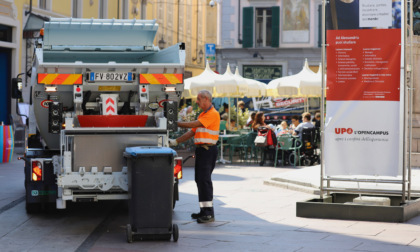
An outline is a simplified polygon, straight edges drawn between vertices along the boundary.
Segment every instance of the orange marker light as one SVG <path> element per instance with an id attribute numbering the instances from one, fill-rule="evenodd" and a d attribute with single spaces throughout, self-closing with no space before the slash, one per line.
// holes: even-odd
<path id="1" fill-rule="evenodd" d="M 174 177 L 178 178 L 179 179 L 183 178 L 182 177 L 182 159 L 175 159 L 176 163 L 175 167 L 174 168 Z"/>

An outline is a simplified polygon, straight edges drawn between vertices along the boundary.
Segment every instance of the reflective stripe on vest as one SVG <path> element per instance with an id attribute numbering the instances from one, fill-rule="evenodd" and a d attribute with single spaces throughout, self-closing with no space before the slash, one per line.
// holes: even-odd
<path id="1" fill-rule="evenodd" d="M 197 144 L 216 144 L 218 140 L 219 136 L 219 131 L 215 131 L 207 129 L 203 127 L 200 127 L 196 129 L 196 130 L 194 138 L 194 143 Z"/>

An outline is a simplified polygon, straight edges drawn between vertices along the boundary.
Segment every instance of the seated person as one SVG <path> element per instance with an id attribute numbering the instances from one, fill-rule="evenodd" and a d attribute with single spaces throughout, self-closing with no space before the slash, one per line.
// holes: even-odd
<path id="1" fill-rule="evenodd" d="M 262 112 L 258 112 L 256 115 L 255 120 L 252 124 L 252 126 L 251 127 L 254 132 L 258 132 L 258 128 L 263 126 L 267 126 L 264 121 L 265 119 L 264 113 Z"/>
<path id="2" fill-rule="evenodd" d="M 277 137 L 283 135 L 283 134 L 287 134 L 289 133 L 288 126 L 287 122 L 286 121 L 282 121 L 280 125 L 277 127 L 276 134 Z"/>
<path id="3" fill-rule="evenodd" d="M 293 130 L 300 124 L 299 120 L 299 116 L 295 115 L 294 114 L 291 118 L 291 122 L 290 127 L 289 127 L 291 131 L 290 133 L 293 133 Z"/>
<path id="4" fill-rule="evenodd" d="M 236 122 L 236 120 L 232 119 L 231 118 L 230 123 L 226 123 L 226 129 L 229 131 L 237 131 Z"/>
<path id="5" fill-rule="evenodd" d="M 226 114 L 227 116 L 229 112 L 229 107 L 227 103 L 223 103 L 223 110 L 224 111 L 220 112 L 220 116 L 222 120 L 222 116 Z"/>
<path id="6" fill-rule="evenodd" d="M 311 114 L 308 112 L 306 112 L 302 114 L 302 118 L 303 122 L 298 125 L 294 130 L 293 135 L 295 135 L 299 136 L 300 139 L 302 139 L 302 130 L 305 128 L 314 128 L 315 126 L 310 122 L 311 118 Z"/>
<path id="7" fill-rule="evenodd" d="M 238 104 L 237 103 L 239 110 L 238 108 L 238 113 L 240 109 L 243 114 L 245 111 L 245 105 L 244 101 L 239 101 Z"/>
<path id="8" fill-rule="evenodd" d="M 250 115 L 250 116 L 247 121 L 246 126 L 249 127 L 251 126 L 255 119 L 257 112 L 253 111 Z"/>
<path id="9" fill-rule="evenodd" d="M 220 122 L 220 131 L 228 130 L 227 129 L 227 124 L 228 114 L 223 114 L 222 116 L 222 120 Z"/>
<path id="10" fill-rule="evenodd" d="M 320 122 L 321 118 L 321 115 L 318 111 L 315 115 L 315 116 L 312 121 L 313 125 L 314 123 L 315 128 L 320 128 L 321 124 Z"/>

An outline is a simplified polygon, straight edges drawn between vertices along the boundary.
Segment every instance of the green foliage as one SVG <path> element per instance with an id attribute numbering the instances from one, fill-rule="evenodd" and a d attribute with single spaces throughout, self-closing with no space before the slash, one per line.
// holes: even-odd
<path id="1" fill-rule="evenodd" d="M 243 113 L 242 110 L 239 110 L 238 117 L 238 121 L 239 119 L 238 124 L 242 127 L 244 127 L 245 126 L 247 121 L 249 117 L 249 109 L 248 111 L 247 107 Z"/>

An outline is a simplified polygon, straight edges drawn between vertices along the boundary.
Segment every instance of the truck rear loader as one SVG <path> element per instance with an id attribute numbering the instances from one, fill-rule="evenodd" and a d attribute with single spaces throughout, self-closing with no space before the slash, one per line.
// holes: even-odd
<path id="1" fill-rule="evenodd" d="M 35 41 L 35 49 L 30 82 L 31 96 L 29 118 L 29 128 L 27 146 L 24 157 L 25 167 L 26 208 L 28 212 L 34 212 L 44 208 L 46 204 L 55 203 L 57 209 L 66 209 L 66 202 L 113 200 L 128 199 L 127 163 L 123 156 L 124 150 L 128 147 L 141 146 L 167 147 L 169 131 L 177 130 L 176 124 L 178 103 L 183 91 L 183 79 L 185 60 L 185 47 L 182 42 L 162 50 L 152 44 L 159 25 L 153 20 L 136 20 L 52 18 L 44 24 L 43 34 Z M 182 159 L 175 156 L 172 164 L 175 170 L 174 177 L 174 204 L 178 196 L 177 183 L 182 174 Z M 14 80 L 15 85 L 12 89 L 15 97 L 19 96 L 18 81 Z"/>

